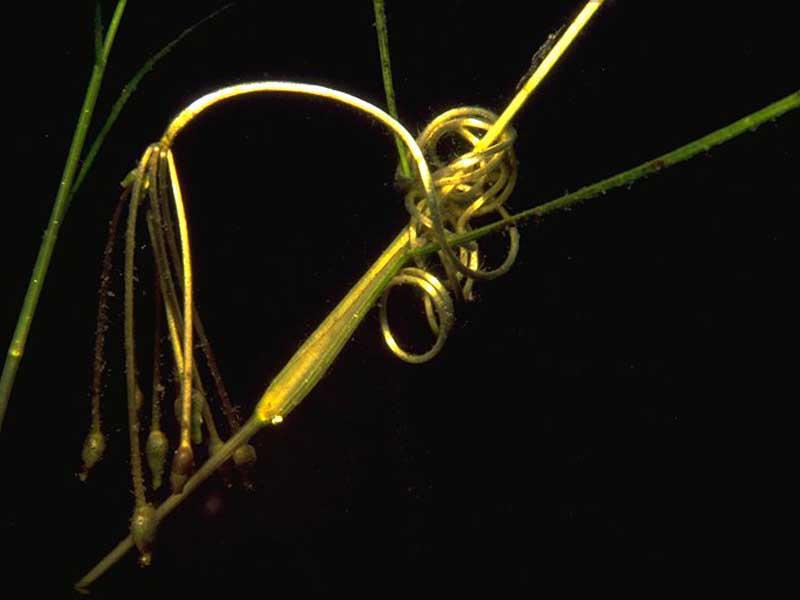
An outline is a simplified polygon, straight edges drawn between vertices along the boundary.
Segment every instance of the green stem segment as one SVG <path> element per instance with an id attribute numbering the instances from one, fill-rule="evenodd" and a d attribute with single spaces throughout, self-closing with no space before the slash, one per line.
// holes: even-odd
<path id="1" fill-rule="evenodd" d="M 28 336 L 61 225 L 70 203 L 73 182 L 101 85 L 106 65 L 126 4 L 126 0 L 118 0 L 114 13 L 105 38 L 101 54 L 95 62 L 73 137 L 48 225 L 34 267 L 0 378 L 0 429 L 1 429 L 13 385 L 20 362 L 24 352 Z"/>
<path id="2" fill-rule="evenodd" d="M 375 15 L 382 74 L 388 111 L 391 116 L 399 121 L 394 90 L 388 40 L 388 31 L 383 0 L 373 0 L 374 11 Z M 403 176 L 407 178 L 412 177 L 412 171 L 403 142 L 395 134 L 395 140 L 399 157 L 400 169 Z"/>
<path id="3" fill-rule="evenodd" d="M 463 234 L 448 236 L 448 241 L 453 245 L 459 245 L 478 239 L 516 223 L 533 218 L 541 218 L 553 212 L 570 209 L 587 200 L 604 194 L 613 189 L 630 185 L 636 181 L 696 156 L 749 131 L 754 131 L 761 125 L 800 107 L 800 89 L 758 111 L 751 114 L 694 141 L 630 169 L 550 201 L 512 215 L 508 218 L 497 221 Z M 409 252 L 411 257 L 430 254 L 438 250 L 438 244 L 432 243 Z"/>

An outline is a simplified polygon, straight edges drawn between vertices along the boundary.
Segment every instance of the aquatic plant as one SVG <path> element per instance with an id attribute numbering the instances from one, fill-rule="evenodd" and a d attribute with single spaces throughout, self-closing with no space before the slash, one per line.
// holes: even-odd
<path id="1" fill-rule="evenodd" d="M 652 163 L 650 166 L 653 168 L 660 167 L 665 166 L 659 163 Z M 486 415 L 482 415 L 478 418 L 482 419 L 486 417 Z M 216 158 L 221 160 L 222 157 L 217 156 Z M 220 168 L 219 171 L 220 171 L 224 170 Z M 189 179 L 191 178 L 186 178 Z"/>

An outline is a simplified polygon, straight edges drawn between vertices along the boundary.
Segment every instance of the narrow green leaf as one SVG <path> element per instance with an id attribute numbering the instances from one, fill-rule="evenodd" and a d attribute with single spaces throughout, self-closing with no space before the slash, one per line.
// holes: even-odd
<path id="1" fill-rule="evenodd" d="M 793 110 L 800 109 L 800 89 L 787 96 L 685 145 L 627 170 L 590 185 L 585 186 L 576 191 L 516 213 L 508 217 L 464 233 L 448 237 L 448 241 L 455 246 L 479 239 L 489 234 L 500 230 L 510 225 L 534 218 L 540 218 L 550 213 L 571 208 L 590 199 L 606 194 L 610 190 L 630 185 L 638 180 L 690 159 L 747 132 L 753 132 L 762 124 L 772 121 Z M 440 247 L 434 242 L 410 251 L 409 256 L 413 257 L 426 255 L 437 251 Z"/>
<path id="2" fill-rule="evenodd" d="M 101 64 L 103 59 L 103 30 L 101 8 L 99 0 L 96 0 L 95 5 L 95 17 L 94 38 L 95 60 L 95 64 Z"/>
<path id="3" fill-rule="evenodd" d="M 120 114 L 127 101 L 137 88 L 142 79 L 155 67 L 157 63 L 173 50 L 182 40 L 200 26 L 231 7 L 234 3 L 230 3 L 218 9 L 195 23 L 183 31 L 175 38 L 148 59 L 122 89 L 119 97 L 113 106 L 102 128 L 93 142 L 82 163 L 81 169 L 71 190 L 71 196 L 75 195 L 90 169 L 104 141 Z"/>
<path id="4" fill-rule="evenodd" d="M 67 212 L 72 196 L 72 185 L 102 82 L 106 62 L 111 51 L 114 39 L 128 0 L 118 0 L 107 32 L 103 43 L 103 53 L 101 62 L 95 61 L 79 115 L 50 217 L 34 266 L 32 275 L 25 294 L 16 325 L 0 377 L 0 429 L 4 419 L 16 374 L 22 359 L 30 330 L 63 219 Z"/>

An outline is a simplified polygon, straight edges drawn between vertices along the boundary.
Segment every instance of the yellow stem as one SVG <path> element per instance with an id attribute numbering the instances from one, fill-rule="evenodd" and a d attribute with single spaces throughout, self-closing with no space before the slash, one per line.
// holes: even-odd
<path id="1" fill-rule="evenodd" d="M 486 149 L 497 139 L 513 118 L 554 66 L 559 59 L 576 38 L 605 0 L 590 0 L 561 36 L 550 51 L 544 58 L 490 129 L 477 144 L 474 150 L 478 152 Z"/>

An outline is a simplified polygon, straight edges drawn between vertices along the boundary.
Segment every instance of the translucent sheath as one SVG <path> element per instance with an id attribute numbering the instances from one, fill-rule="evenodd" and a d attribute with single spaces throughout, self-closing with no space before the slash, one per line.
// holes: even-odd
<path id="1" fill-rule="evenodd" d="M 369 269 L 305 342 L 273 380 L 258 403 L 255 414 L 261 422 L 280 422 L 313 388 L 336 358 L 346 342 L 385 289 L 387 284 L 408 260 L 407 253 L 409 237 L 408 230 L 404 229 L 384 251 Z"/>

